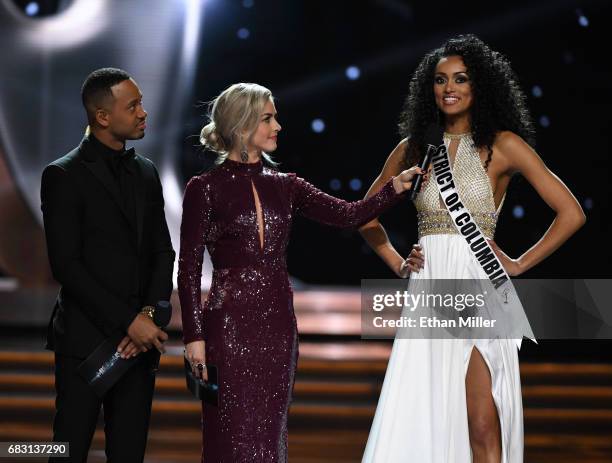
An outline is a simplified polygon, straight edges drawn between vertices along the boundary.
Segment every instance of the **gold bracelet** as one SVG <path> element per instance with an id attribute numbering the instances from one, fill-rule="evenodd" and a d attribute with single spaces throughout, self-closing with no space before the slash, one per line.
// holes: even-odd
<path id="1" fill-rule="evenodd" d="M 152 320 L 154 319 L 155 308 L 156 307 L 148 305 L 150 306 L 146 306 L 141 309 L 141 313 L 146 315 L 147 316 Z"/>

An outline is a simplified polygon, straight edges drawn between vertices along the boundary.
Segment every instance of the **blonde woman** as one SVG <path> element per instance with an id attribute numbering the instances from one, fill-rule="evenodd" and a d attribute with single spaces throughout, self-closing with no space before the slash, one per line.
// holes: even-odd
<path id="1" fill-rule="evenodd" d="M 201 143 L 219 153 L 217 167 L 188 181 L 184 196 L 178 281 L 186 355 L 196 373 L 207 379 L 206 364 L 217 366 L 219 382 L 219 405 L 203 405 L 203 425 L 204 441 L 202 459 L 207 462 L 287 462 L 287 415 L 291 398 L 298 352 L 296 323 L 286 265 L 286 250 L 293 216 L 298 214 L 335 227 L 357 227 L 370 221 L 399 200 L 402 192 L 410 188 L 413 175 L 422 172 L 417 168 L 406 170 L 388 181 L 377 194 L 368 199 L 351 203 L 329 196 L 295 175 L 278 172 L 267 153 L 276 150 L 280 127 L 271 91 L 257 84 L 239 83 L 229 87 L 214 100 L 210 112 L 210 123 L 201 130 Z M 200 280 L 204 247 L 209 249 L 213 266 L 212 283 L 207 301 L 202 306 Z"/>

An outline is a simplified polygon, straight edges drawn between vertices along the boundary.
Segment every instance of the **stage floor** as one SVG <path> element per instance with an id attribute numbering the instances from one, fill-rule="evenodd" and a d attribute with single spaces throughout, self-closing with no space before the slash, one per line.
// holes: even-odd
<path id="1" fill-rule="evenodd" d="M 289 420 L 290 463 L 351 463 L 360 461 L 384 376 L 392 341 L 360 339 L 360 291 L 352 288 L 312 288 L 295 292 L 295 306 L 300 332 L 300 355 L 296 382 Z M 579 345 L 549 341 L 534 345 L 525 341 L 520 354 L 525 416 L 525 462 L 558 463 L 581 462 L 600 463 L 612 461 L 612 364 L 609 346 L 583 342 Z M 0 330 L 2 335 L 0 347 L 0 441 L 38 441 L 50 439 L 54 409 L 53 354 L 42 350 L 45 330 L 56 289 L 44 290 L 0 290 Z M 182 372 L 182 350 L 178 301 L 173 295 L 175 310 L 169 332 L 171 337 L 158 374 L 146 463 L 198 462 L 201 442 L 199 404 L 190 397 L 186 389 Z M 100 421 L 88 461 L 104 462 L 102 424 Z"/>

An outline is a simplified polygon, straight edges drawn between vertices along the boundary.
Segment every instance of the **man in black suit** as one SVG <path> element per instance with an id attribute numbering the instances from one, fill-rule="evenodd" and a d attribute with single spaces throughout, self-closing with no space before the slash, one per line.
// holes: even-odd
<path id="1" fill-rule="evenodd" d="M 70 445 L 70 461 L 85 463 L 101 406 L 104 410 L 107 461 L 126 463 L 143 462 L 155 379 L 154 368 L 168 335 L 152 322 L 152 312 L 157 301 L 170 299 L 174 254 L 165 218 L 162 188 L 156 168 L 150 160 L 135 154 L 134 149 L 125 150 L 125 141 L 144 138 L 146 116 L 139 87 L 128 74 L 118 69 L 104 68 L 89 74 L 82 88 L 82 99 L 87 113 L 89 130 L 79 146 L 45 168 L 42 176 L 41 199 L 48 253 L 52 272 L 61 287 L 49 326 L 47 348 L 55 351 L 56 413 L 53 426 L 55 441 L 67 441 Z M 100 400 L 77 371 L 78 365 L 107 338 L 122 339 L 117 347 L 123 358 L 141 356 L 139 360 Z"/>

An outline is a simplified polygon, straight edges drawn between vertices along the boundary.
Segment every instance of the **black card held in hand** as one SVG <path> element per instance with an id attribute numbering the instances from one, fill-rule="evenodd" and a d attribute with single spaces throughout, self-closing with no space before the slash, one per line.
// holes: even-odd
<path id="1" fill-rule="evenodd" d="M 190 364 L 186 357 L 184 358 L 185 372 L 187 387 L 195 397 L 206 403 L 217 406 L 218 404 L 218 393 L 219 389 L 218 380 L 218 371 L 216 366 L 212 365 L 207 365 L 208 380 L 204 381 L 194 375 Z"/>
<path id="2" fill-rule="evenodd" d="M 132 358 L 125 359 L 117 352 L 117 348 L 124 336 L 119 336 L 114 338 L 108 338 L 97 347 L 95 351 L 91 354 L 78 366 L 77 371 L 81 376 L 92 388 L 98 397 L 103 398 L 109 389 L 134 365 L 138 362 L 145 361 L 145 357 L 150 357 L 153 353 L 147 356 L 144 352 Z M 159 301 L 156 305 L 154 313 L 154 321 L 157 326 L 163 328 L 169 323 L 172 312 L 171 304 L 167 301 Z M 159 356 L 155 362 L 158 363 Z"/>
<path id="3" fill-rule="evenodd" d="M 117 346 L 122 338 L 115 339 L 108 339 L 104 342 L 84 361 L 78 366 L 77 371 L 87 382 L 99 398 L 103 398 L 108 390 L 135 364 L 141 360 L 141 355 L 127 359 L 123 359 L 117 351 Z"/>

